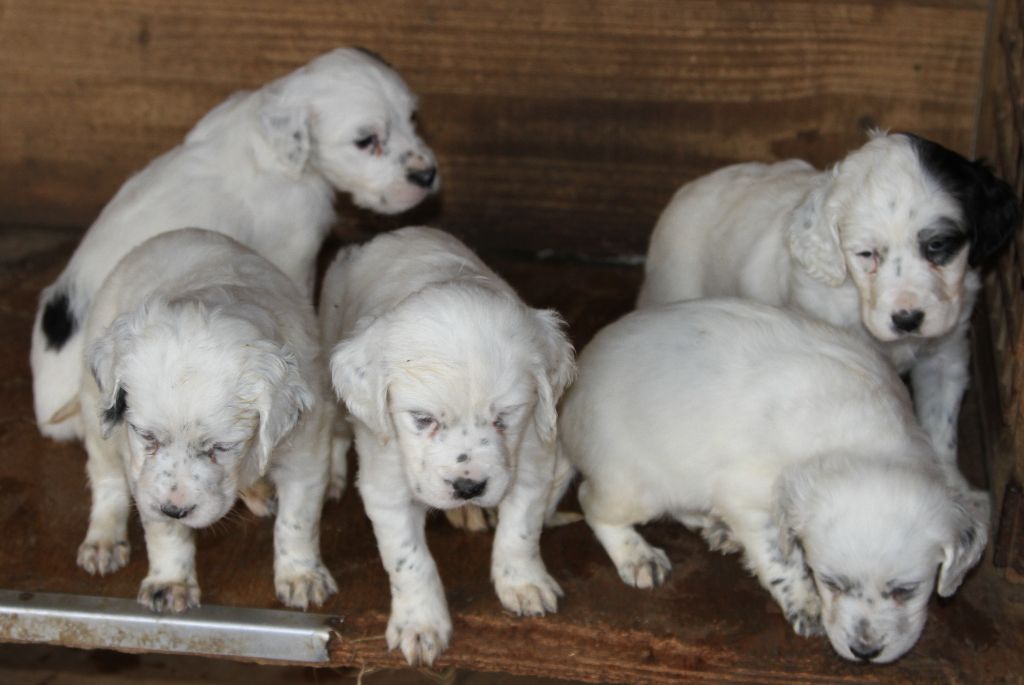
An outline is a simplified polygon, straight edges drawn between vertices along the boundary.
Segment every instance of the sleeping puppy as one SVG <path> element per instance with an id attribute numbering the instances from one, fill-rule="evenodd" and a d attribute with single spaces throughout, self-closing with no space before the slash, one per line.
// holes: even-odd
<path id="1" fill-rule="evenodd" d="M 583 474 L 578 496 L 586 519 L 627 584 L 645 589 L 662 583 L 671 566 L 665 552 L 647 544 L 632 526 L 668 515 L 701 532 L 713 549 L 742 552 L 745 565 L 774 598 L 797 633 L 808 637 L 824 629 L 837 653 L 848 659 L 885 663 L 909 651 L 921 633 L 933 587 L 944 597 L 954 593 L 967 571 L 977 563 L 987 541 L 989 506 L 986 494 L 949 485 L 927 437 L 915 421 L 908 391 L 883 357 L 860 340 L 790 311 L 741 300 L 697 300 L 636 311 L 602 330 L 579 356 L 579 378 L 564 396 L 559 422 L 560 453 Z"/>
<path id="2" fill-rule="evenodd" d="M 910 134 L 873 133 L 869 142 L 824 173 L 797 159 L 774 164 L 742 164 L 724 168 L 682 187 L 664 211 L 652 235 L 646 265 L 646 276 L 638 302 L 641 307 L 698 297 L 732 295 L 793 308 L 871 339 L 903 374 L 909 373 L 919 418 L 943 463 L 955 472 L 958 415 L 969 372 L 968 334 L 970 317 L 981 281 L 977 270 L 1007 242 L 1020 223 L 1020 209 L 1012 190 L 979 162 L 972 162 L 932 142 Z"/>
<path id="3" fill-rule="evenodd" d="M 319 349 L 317 322 L 310 302 L 292 281 L 262 257 L 222 234 L 187 228 L 158 235 L 129 253 L 115 268 L 96 296 L 82 335 L 87 349 L 80 395 L 92 498 L 89 529 L 78 553 L 78 565 L 90 573 L 106 574 L 121 568 L 128 561 L 127 523 L 131 496 L 142 520 L 150 566 L 139 592 L 139 602 L 155 611 L 180 612 L 199 605 L 200 593 L 195 573 L 193 531 L 216 523 L 232 508 L 239 493 L 265 477 L 277 488 L 277 512 L 274 535 L 274 582 L 278 598 L 288 606 L 302 608 L 321 603 L 336 590 L 335 582 L 322 563 L 319 550 L 319 520 L 328 480 L 330 436 L 334 410 Z"/>
<path id="4" fill-rule="evenodd" d="M 338 49 L 256 91 L 238 92 L 206 115 L 179 146 L 162 155 L 127 181 L 88 230 L 62 275 L 42 293 L 34 325 L 31 351 L 36 419 L 42 434 L 60 440 L 81 437 L 81 423 L 75 402 L 83 347 L 81 329 L 96 292 L 110 271 L 131 248 L 161 232 L 185 226 L 207 226 L 236 239 L 270 260 L 311 297 L 316 255 L 334 220 L 333 200 L 336 191 L 350 193 L 356 205 L 378 212 L 393 214 L 411 208 L 439 187 L 433 154 L 417 136 L 413 123 L 417 100 L 397 73 L 376 57 L 357 49 Z"/>
<path id="5" fill-rule="evenodd" d="M 381 235 L 365 245 L 350 248 L 341 253 L 327 271 L 320 302 L 325 350 L 334 345 L 330 363 L 334 387 L 349 413 L 359 460 L 358 487 L 375 533 L 392 592 L 392 606 L 386 634 L 389 650 L 399 646 L 410 664 L 431 664 L 448 644 L 452 627 L 440 578 L 426 544 L 424 524 L 428 508 L 448 510 L 465 505 L 497 506 L 500 514 L 493 545 L 491 576 L 503 607 L 521 616 L 556 611 L 561 588 L 546 570 L 540 556 L 539 539 L 554 476 L 556 403 L 574 372 L 572 349 L 556 312 L 527 308 L 509 286 L 460 241 L 436 229 L 412 227 Z M 336 438 L 335 455 L 347 451 L 349 429 L 343 423 Z"/>

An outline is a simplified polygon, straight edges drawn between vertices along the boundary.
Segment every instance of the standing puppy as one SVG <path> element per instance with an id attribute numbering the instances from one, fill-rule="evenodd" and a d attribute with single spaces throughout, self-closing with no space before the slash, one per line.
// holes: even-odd
<path id="1" fill-rule="evenodd" d="M 270 260 L 310 297 L 317 253 L 334 220 L 334 191 L 350 193 L 357 205 L 382 213 L 402 212 L 418 203 L 439 186 L 433 154 L 416 135 L 413 120 L 417 101 L 397 73 L 377 58 L 359 49 L 338 49 L 257 90 L 238 92 L 206 115 L 179 146 L 162 155 L 127 181 L 91 226 L 61 276 L 42 293 L 33 329 L 31 357 L 36 420 L 43 434 L 56 439 L 81 437 L 81 422 L 73 400 L 79 390 L 82 347 L 81 328 L 96 292 L 110 271 L 130 249 L 156 234 L 185 226 L 206 226 L 236 239 Z"/>
<path id="2" fill-rule="evenodd" d="M 546 570 L 540 556 L 539 539 L 554 475 L 556 403 L 574 372 L 572 349 L 556 313 L 526 307 L 512 289 L 462 243 L 439 230 L 407 227 L 341 253 L 326 273 L 320 305 L 325 347 L 335 344 L 330 363 L 335 389 L 349 411 L 359 457 L 358 485 L 390 580 L 393 601 L 386 634 L 389 649 L 400 648 L 410 664 L 430 664 L 448 644 L 452 627 L 440 578 L 426 544 L 424 526 L 427 509 L 454 509 L 467 504 L 498 507 L 499 517 L 494 541 L 491 576 L 503 607 L 522 616 L 556 611 L 561 588 Z M 344 455 L 348 445 L 347 428 L 342 424 L 333 453 Z"/>
<path id="3" fill-rule="evenodd" d="M 944 597 L 954 593 L 966 572 L 978 562 L 987 540 L 989 505 L 985 494 L 950 486 L 926 436 L 915 421 L 907 389 L 885 360 L 862 341 L 793 312 L 741 300 L 700 300 L 635 311 L 602 330 L 579 356 L 579 378 L 563 399 L 558 438 L 564 455 L 584 476 L 578 495 L 586 518 L 626 584 L 644 588 L 661 584 L 671 567 L 665 552 L 649 545 L 632 526 L 668 515 L 701 532 L 713 549 L 742 552 L 745 564 L 778 603 L 798 635 L 814 635 L 823 627 L 837 653 L 848 659 L 885 663 L 910 650 L 922 631 L 933 587 Z"/>
<path id="4" fill-rule="evenodd" d="M 824 173 L 797 159 L 769 165 L 753 163 L 730 166 L 689 183 L 677 192 L 654 228 L 646 264 L 646 275 L 638 303 L 642 307 L 691 298 L 732 295 L 793 308 L 872 339 L 901 372 L 910 374 L 918 416 L 942 461 L 955 473 L 958 413 L 969 374 L 968 324 L 980 284 L 978 268 L 1007 242 L 1020 223 L 1020 209 L 1011 189 L 986 168 L 932 142 L 913 135 L 874 133 L 868 143 Z"/>
<path id="5" fill-rule="evenodd" d="M 240 491 L 265 477 L 276 486 L 278 505 L 274 536 L 274 581 L 278 597 L 285 605 L 301 608 L 321 603 L 337 588 L 320 559 L 319 520 L 328 480 L 330 434 L 334 411 L 319 350 L 317 322 L 310 302 L 295 284 L 263 258 L 222 234 L 187 228 L 158 235 L 129 253 L 117 266 L 97 294 L 82 336 L 87 349 L 80 395 L 92 498 L 89 528 L 78 554 L 78 565 L 93 574 L 119 570 L 128 560 L 127 524 L 131 494 L 144 526 L 150 567 L 139 593 L 139 601 L 155 611 L 180 611 L 199 605 L 200 593 L 195 572 L 193 530 L 209 526 L 230 511 Z"/>

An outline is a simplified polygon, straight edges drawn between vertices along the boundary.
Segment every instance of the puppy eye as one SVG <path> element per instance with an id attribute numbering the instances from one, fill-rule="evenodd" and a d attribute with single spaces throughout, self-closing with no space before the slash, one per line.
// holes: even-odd
<path id="1" fill-rule="evenodd" d="M 493 427 L 500 433 L 504 432 L 507 428 L 506 420 L 504 416 L 498 416 L 493 422 Z"/>
<path id="2" fill-rule="evenodd" d="M 899 586 L 892 589 L 889 594 L 892 599 L 899 602 L 905 601 L 911 598 L 915 593 L 917 589 L 916 583 L 911 585 Z"/>
<path id="3" fill-rule="evenodd" d="M 834 593 L 842 593 L 845 589 L 842 583 L 841 583 L 835 579 L 827 577 L 819 577 L 819 581 L 827 588 Z"/>
<path id="4" fill-rule="evenodd" d="M 144 431 L 133 425 L 129 423 L 129 425 L 132 430 L 142 442 L 146 450 L 151 453 L 155 452 L 160 448 L 161 444 L 154 434 L 148 431 Z"/>
<path id="5" fill-rule="evenodd" d="M 428 430 L 437 426 L 437 420 L 432 416 L 428 414 L 420 412 L 413 412 L 411 415 L 413 419 L 415 427 L 418 431 Z"/>
<path id="6" fill-rule="evenodd" d="M 379 144 L 379 137 L 375 134 L 371 134 L 364 137 L 356 139 L 354 143 L 356 147 L 363 150 L 377 147 Z"/>
<path id="7" fill-rule="evenodd" d="M 875 257 L 876 253 L 872 250 L 863 250 L 855 253 L 857 257 L 865 259 L 871 259 Z"/>

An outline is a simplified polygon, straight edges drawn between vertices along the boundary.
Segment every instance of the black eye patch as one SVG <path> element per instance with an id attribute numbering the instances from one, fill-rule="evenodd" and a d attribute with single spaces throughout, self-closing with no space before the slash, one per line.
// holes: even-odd
<path id="1" fill-rule="evenodd" d="M 955 258 L 968 243 L 967 234 L 951 221 L 942 221 L 919 232 L 918 237 L 919 250 L 923 258 L 937 266 L 944 266 Z"/>

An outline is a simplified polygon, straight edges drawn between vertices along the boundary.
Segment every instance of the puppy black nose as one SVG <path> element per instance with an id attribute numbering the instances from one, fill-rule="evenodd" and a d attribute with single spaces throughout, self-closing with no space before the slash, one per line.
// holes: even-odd
<path id="1" fill-rule="evenodd" d="M 897 330 L 909 333 L 918 329 L 924 317 L 924 312 L 916 309 L 914 310 L 899 310 L 892 315 L 893 324 Z"/>
<path id="2" fill-rule="evenodd" d="M 858 659 L 865 661 L 869 661 L 879 655 L 882 651 L 882 647 L 872 648 L 870 646 L 858 643 L 854 643 L 849 646 L 852 654 Z"/>
<path id="3" fill-rule="evenodd" d="M 430 188 L 436 176 L 436 167 L 429 167 L 427 168 L 408 172 L 406 177 L 409 182 L 424 188 Z"/>
<path id="4" fill-rule="evenodd" d="M 174 519 L 181 519 L 187 516 L 195 509 L 195 505 L 187 507 L 180 507 L 170 504 L 163 504 L 160 509 L 163 514 Z"/>
<path id="5" fill-rule="evenodd" d="M 452 484 L 456 497 L 467 500 L 471 499 L 480 495 L 485 491 L 487 484 L 487 479 L 476 481 L 465 478 L 457 478 Z"/>

